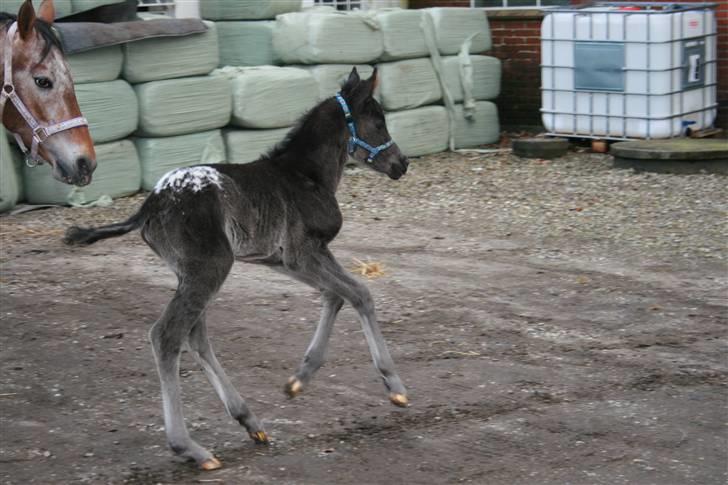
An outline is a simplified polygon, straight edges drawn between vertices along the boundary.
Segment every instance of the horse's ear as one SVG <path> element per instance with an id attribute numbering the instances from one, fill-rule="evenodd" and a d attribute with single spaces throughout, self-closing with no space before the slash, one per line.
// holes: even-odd
<path id="1" fill-rule="evenodd" d="M 368 85 L 367 86 L 369 96 L 373 96 L 374 92 L 379 85 L 378 68 L 374 67 L 372 74 L 367 81 Z"/>
<path id="2" fill-rule="evenodd" d="M 341 89 L 342 93 L 351 95 L 356 87 L 360 82 L 360 78 L 356 69 L 356 67 L 354 67 L 351 72 L 347 80 L 344 84 Z"/>
<path id="3" fill-rule="evenodd" d="M 20 8 L 17 19 L 18 31 L 23 40 L 27 40 L 31 34 L 36 19 L 36 15 L 31 0 L 25 0 Z"/>
<path id="4" fill-rule="evenodd" d="M 53 0 L 43 0 L 39 8 L 37 17 L 49 24 L 52 24 L 55 18 L 55 9 Z"/>

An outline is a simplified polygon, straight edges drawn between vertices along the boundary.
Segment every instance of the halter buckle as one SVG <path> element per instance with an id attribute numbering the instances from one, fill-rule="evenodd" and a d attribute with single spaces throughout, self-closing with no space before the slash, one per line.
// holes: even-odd
<path id="1" fill-rule="evenodd" d="M 37 139 L 39 143 L 43 142 L 50 136 L 46 128 L 47 127 L 39 126 L 33 130 L 33 136 Z"/>
<path id="2" fill-rule="evenodd" d="M 7 84 L 7 83 L 3 85 L 2 90 L 3 94 L 4 94 L 7 96 L 11 95 L 14 91 L 14 86 L 11 84 Z"/>

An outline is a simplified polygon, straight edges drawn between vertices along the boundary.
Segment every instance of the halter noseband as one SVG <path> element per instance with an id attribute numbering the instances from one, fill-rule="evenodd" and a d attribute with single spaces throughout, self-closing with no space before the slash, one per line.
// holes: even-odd
<path id="1" fill-rule="evenodd" d="M 346 102 L 341 93 L 337 93 L 336 98 L 344 113 L 347 125 L 351 136 L 348 142 L 348 153 L 352 155 L 358 146 L 368 151 L 367 163 L 373 163 L 373 159 L 381 152 L 385 150 L 394 144 L 393 140 L 390 139 L 389 141 L 376 147 L 373 147 L 364 141 L 358 138 L 353 118 Z"/>
<path id="2" fill-rule="evenodd" d="M 82 115 L 53 125 L 43 125 L 37 121 L 16 93 L 12 78 L 12 48 L 13 40 L 17 30 L 17 22 L 13 22 L 8 30 L 4 50 L 4 83 L 0 92 L 0 120 L 1 120 L 6 101 L 10 100 L 32 131 L 32 144 L 29 152 L 18 133 L 13 133 L 18 145 L 26 156 L 26 162 L 30 168 L 44 161 L 38 157 L 38 146 L 51 136 L 59 132 L 82 126 L 89 126 L 87 121 Z"/>

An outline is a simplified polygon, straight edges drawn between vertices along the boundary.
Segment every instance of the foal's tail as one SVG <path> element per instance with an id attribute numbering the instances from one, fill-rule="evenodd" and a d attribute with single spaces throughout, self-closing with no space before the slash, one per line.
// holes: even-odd
<path id="1" fill-rule="evenodd" d="M 120 236 L 140 228 L 148 217 L 143 213 L 144 206 L 137 212 L 125 221 L 95 228 L 88 228 L 73 226 L 68 229 L 63 240 L 65 244 L 83 246 L 92 244 L 100 240 Z"/>

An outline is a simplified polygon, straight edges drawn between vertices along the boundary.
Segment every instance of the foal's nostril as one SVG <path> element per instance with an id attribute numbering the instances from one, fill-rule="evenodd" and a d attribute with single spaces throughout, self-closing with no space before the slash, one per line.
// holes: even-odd
<path id="1" fill-rule="evenodd" d="M 406 156 L 401 156 L 400 158 L 400 162 L 402 166 L 402 168 L 406 171 L 408 167 L 409 163 L 409 162 Z"/>

